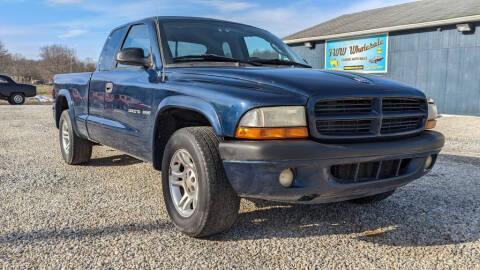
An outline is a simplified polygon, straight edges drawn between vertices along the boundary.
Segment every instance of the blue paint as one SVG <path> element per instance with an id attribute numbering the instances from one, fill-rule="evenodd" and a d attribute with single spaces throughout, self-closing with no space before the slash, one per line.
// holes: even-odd
<path id="1" fill-rule="evenodd" d="M 161 115 L 169 109 L 185 109 L 202 114 L 210 123 L 217 135 L 226 138 L 219 146 L 227 177 L 238 195 L 273 200 L 303 202 L 328 202 L 351 199 L 392 190 L 424 175 L 424 163 L 428 156 L 439 152 L 444 140 L 442 135 L 425 132 L 422 124 L 410 133 L 397 133 L 403 136 L 387 143 L 383 141 L 360 141 L 356 144 L 319 143 L 326 138 L 315 133 L 318 118 L 314 108 L 319 99 L 342 98 L 375 97 L 378 101 L 371 113 L 380 118 L 382 97 L 408 97 L 426 100 L 424 93 L 414 87 L 376 76 L 294 67 L 290 65 L 269 65 L 257 66 L 235 63 L 213 63 L 200 62 L 178 65 L 162 61 L 162 57 L 155 19 L 150 18 L 132 23 L 115 29 L 108 38 L 101 57 L 98 69 L 92 73 L 57 75 L 54 79 L 54 87 L 57 99 L 54 107 L 58 117 L 63 99 L 67 101 L 74 130 L 78 136 L 109 146 L 149 162 L 157 164 L 161 148 L 156 149 L 162 120 Z M 251 140 L 245 148 L 245 141 L 235 140 L 234 135 L 242 116 L 253 108 L 288 105 L 305 106 L 312 139 L 256 142 Z M 366 162 L 397 159 L 412 158 L 408 174 L 394 176 L 380 181 L 378 177 L 367 183 L 337 183 L 328 169 L 335 164 Z M 147 26 L 135 29 L 143 29 L 141 45 L 149 44 L 145 32 L 149 34 L 151 47 L 148 51 L 153 63 L 149 68 L 129 65 L 119 65 L 113 60 L 131 29 L 140 24 Z M 294 187 L 286 189 L 278 184 L 278 175 L 284 168 L 295 168 L 295 179 Z M 321 57 L 313 59 L 315 67 L 325 58 Z M 303 50 L 299 53 L 304 56 L 313 56 L 311 52 Z M 379 139 L 379 132 L 366 139 Z M 241 156 L 245 158 L 228 158 L 227 154 Z M 269 156 L 269 147 L 278 151 Z M 422 135 L 400 139 L 413 133 Z M 324 48 L 320 43 L 312 52 Z M 346 115 L 331 115 L 341 118 Z M 240 50 L 232 47 L 232 52 Z M 260 158 L 252 161 L 253 156 Z"/>
<path id="2" fill-rule="evenodd" d="M 87 73 L 60 75 L 55 76 L 55 90 L 59 97 L 65 96 L 68 101 L 75 130 L 79 136 L 107 145 L 148 161 L 152 161 L 156 123 L 161 113 L 172 107 L 192 110 L 203 114 L 219 136 L 233 137 L 240 118 L 248 111 L 254 108 L 268 106 L 296 105 L 305 106 L 309 110 L 309 119 L 314 119 L 313 112 L 314 101 L 319 98 L 337 97 L 382 96 L 387 95 L 408 96 L 424 98 L 424 94 L 415 88 L 393 81 L 374 76 L 325 71 L 315 69 L 271 66 L 238 66 L 228 63 L 224 65 L 207 67 L 197 66 L 178 67 L 172 66 L 162 66 L 160 50 L 154 19 L 150 18 L 122 26 L 112 31 L 105 45 L 98 69 L 91 74 Z M 151 52 L 155 65 L 148 69 L 132 66 L 116 67 L 113 57 L 120 48 L 117 43 L 123 42 L 131 25 L 146 24 L 150 36 Z M 322 44 L 317 46 L 313 51 L 324 48 Z M 107 85 L 113 86 L 110 92 L 106 91 Z M 359 82 L 360 78 L 368 83 Z"/>
<path id="3" fill-rule="evenodd" d="M 201 98 L 183 95 L 176 95 L 172 96 L 169 96 L 163 99 L 158 106 L 155 115 L 159 116 L 163 112 L 171 108 L 181 108 L 191 110 L 205 115 L 213 128 L 215 130 L 216 134 L 221 136 L 224 134 L 220 120 L 220 119 L 213 105 L 202 99 Z"/>

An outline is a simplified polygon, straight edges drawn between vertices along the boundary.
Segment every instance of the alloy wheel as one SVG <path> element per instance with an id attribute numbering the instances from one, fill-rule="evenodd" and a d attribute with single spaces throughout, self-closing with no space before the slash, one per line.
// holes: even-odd
<path id="1" fill-rule="evenodd" d="M 68 154 L 70 149 L 70 143 L 69 130 L 68 125 L 66 121 L 64 121 L 62 125 L 62 133 L 61 131 L 62 137 L 62 144 L 64 152 Z"/>
<path id="2" fill-rule="evenodd" d="M 198 176 L 195 164 L 191 156 L 187 150 L 183 149 L 179 149 L 173 154 L 169 168 L 169 185 L 171 197 L 177 212 L 183 217 L 189 217 L 194 213 L 198 200 Z"/>

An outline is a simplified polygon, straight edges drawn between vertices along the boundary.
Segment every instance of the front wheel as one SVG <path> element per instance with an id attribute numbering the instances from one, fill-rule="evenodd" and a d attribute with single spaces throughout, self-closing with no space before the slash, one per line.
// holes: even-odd
<path id="1" fill-rule="evenodd" d="M 9 103 L 13 105 L 20 105 L 24 104 L 25 100 L 25 97 L 23 93 L 14 93 L 10 96 L 9 101 Z"/>
<path id="2" fill-rule="evenodd" d="M 210 127 L 188 127 L 176 131 L 169 140 L 165 148 L 162 166 L 162 182 L 164 198 L 168 213 L 176 227 L 182 232 L 192 237 L 202 237 L 220 233 L 229 229 L 235 221 L 238 215 L 240 199 L 233 190 L 225 174 L 218 150 L 220 139 Z"/>
<path id="3" fill-rule="evenodd" d="M 60 145 L 62 156 L 65 162 L 70 165 L 75 165 L 84 163 L 89 161 L 91 157 L 92 151 L 92 143 L 85 139 L 78 137 L 73 130 L 70 115 L 68 110 L 64 110 L 61 115 L 59 125 L 59 135 Z"/>

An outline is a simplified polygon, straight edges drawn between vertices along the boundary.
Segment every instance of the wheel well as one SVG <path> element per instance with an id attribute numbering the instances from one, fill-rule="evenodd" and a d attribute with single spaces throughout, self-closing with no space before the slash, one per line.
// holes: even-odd
<path id="1" fill-rule="evenodd" d="M 205 116 L 201 113 L 193 110 L 181 108 L 171 108 L 164 111 L 157 117 L 156 126 L 154 133 L 155 139 L 153 147 L 154 154 L 153 157 L 153 162 L 154 168 L 160 170 L 162 162 L 163 154 L 166 144 L 175 131 L 185 127 L 200 126 L 211 126 L 211 124 Z"/>
<path id="2" fill-rule="evenodd" d="M 56 100 L 55 107 L 55 120 L 56 126 L 58 129 L 59 125 L 60 117 L 63 111 L 69 108 L 68 105 L 67 99 L 63 96 L 58 96 Z"/>

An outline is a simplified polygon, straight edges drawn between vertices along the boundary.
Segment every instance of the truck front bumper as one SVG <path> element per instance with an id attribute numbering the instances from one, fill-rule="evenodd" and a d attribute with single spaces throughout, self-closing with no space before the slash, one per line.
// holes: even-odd
<path id="1" fill-rule="evenodd" d="M 307 140 L 269 141 L 225 141 L 220 144 L 220 153 L 227 176 L 233 188 L 239 196 L 285 202 L 310 203 L 322 203 L 343 201 L 378 194 L 395 189 L 423 176 L 432 168 L 437 156 L 444 144 L 444 136 L 440 133 L 432 131 L 426 131 L 417 136 L 391 141 L 336 144 L 328 144 Z M 284 187 L 279 182 L 279 176 L 282 171 L 289 168 L 294 171 L 294 181 L 290 187 Z M 424 166 L 428 157 L 433 157 L 431 166 Z"/>

